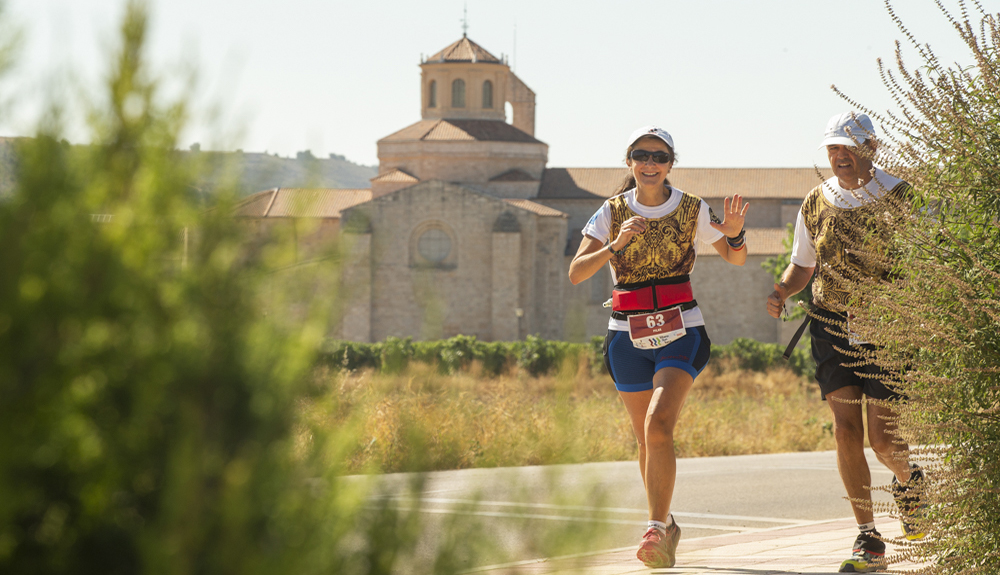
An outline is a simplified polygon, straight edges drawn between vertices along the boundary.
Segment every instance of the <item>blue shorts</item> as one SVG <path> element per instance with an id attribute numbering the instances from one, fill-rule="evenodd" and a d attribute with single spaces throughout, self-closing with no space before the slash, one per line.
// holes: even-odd
<path id="1" fill-rule="evenodd" d="M 627 331 L 609 331 L 605 339 L 603 351 L 605 364 L 615 383 L 617 390 L 621 392 L 639 392 L 653 389 L 653 377 L 656 372 L 666 367 L 675 367 L 684 370 L 695 379 L 705 367 L 710 356 L 711 343 L 704 326 L 687 327 L 687 333 L 681 338 L 659 349 L 641 350 L 634 347 Z"/>

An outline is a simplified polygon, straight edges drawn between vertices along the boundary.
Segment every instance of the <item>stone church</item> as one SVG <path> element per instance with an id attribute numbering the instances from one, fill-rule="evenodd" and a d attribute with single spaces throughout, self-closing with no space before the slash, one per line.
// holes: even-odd
<path id="1" fill-rule="evenodd" d="M 626 176 L 626 168 L 563 168 L 547 166 L 548 146 L 535 137 L 535 94 L 505 62 L 464 36 L 421 62 L 421 120 L 378 141 L 379 172 L 368 189 L 270 189 L 243 200 L 236 214 L 261 230 L 278 225 L 302 225 L 309 233 L 296 236 L 305 260 L 311 248 L 339 238 L 346 252 L 341 280 L 350 301 L 331 337 L 374 343 L 390 336 L 436 339 L 465 333 L 486 341 L 516 340 L 535 333 L 545 338 L 579 341 L 605 333 L 610 310 L 602 307 L 612 288 L 608 269 L 575 287 L 567 279 L 568 266 L 581 240 L 581 229 L 606 198 L 613 194 Z M 793 327 L 767 316 L 763 302 L 773 287 L 773 278 L 759 266 L 766 258 L 784 251 L 782 242 L 805 194 L 825 176 L 814 169 L 706 169 L 674 167 L 669 178 L 676 187 L 699 196 L 721 212 L 723 198 L 738 192 L 752 203 L 747 222 L 748 260 L 743 268 L 725 264 L 712 248 L 702 245 L 691 281 L 714 343 L 726 343 L 739 336 L 766 342 L 786 341 Z M 513 112 L 509 123 L 506 117 L 507 104 Z"/>

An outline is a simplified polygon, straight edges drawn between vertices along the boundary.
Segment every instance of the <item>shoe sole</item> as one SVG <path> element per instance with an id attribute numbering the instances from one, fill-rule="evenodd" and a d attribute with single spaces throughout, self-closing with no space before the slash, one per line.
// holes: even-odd
<path id="1" fill-rule="evenodd" d="M 850 559 L 843 562 L 840 567 L 838 572 L 845 573 L 864 573 L 875 572 L 883 570 L 883 566 L 871 565 L 860 565 L 859 562 Z"/>
<path id="2" fill-rule="evenodd" d="M 675 566 L 675 559 L 660 551 L 655 549 L 650 549 L 640 548 L 637 552 L 637 557 L 646 567 L 653 568 L 669 568 Z"/>

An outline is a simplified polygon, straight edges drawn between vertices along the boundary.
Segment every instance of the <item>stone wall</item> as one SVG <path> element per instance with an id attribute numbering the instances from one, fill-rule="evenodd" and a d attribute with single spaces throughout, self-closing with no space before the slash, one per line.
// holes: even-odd
<path id="1" fill-rule="evenodd" d="M 763 342 L 778 342 L 780 321 L 770 317 L 766 311 L 765 299 L 773 290 L 774 278 L 760 267 L 766 256 L 752 255 L 748 257 L 745 265 L 741 267 L 727 263 L 719 255 L 708 255 L 703 253 L 698 256 L 696 265 L 691 275 L 693 291 L 705 319 L 707 331 L 714 344 L 726 344 L 738 337 L 747 337 Z"/>
<path id="2" fill-rule="evenodd" d="M 565 218 L 540 216 L 454 184 L 432 181 L 414 186 L 344 211 L 348 222 L 363 218 L 370 223 L 369 269 L 352 262 L 344 279 L 361 289 L 365 282 L 352 276 L 367 273 L 370 278 L 370 328 L 366 337 L 360 310 L 344 320 L 343 336 L 363 341 L 380 341 L 389 336 L 437 339 L 459 334 L 472 335 L 483 340 L 516 339 L 535 332 L 552 339 L 562 338 L 562 286 L 567 272 L 561 250 L 554 254 L 553 245 L 560 245 L 566 233 Z M 451 248 L 446 258 L 436 262 L 423 258 L 420 239 L 430 230 L 446 234 Z M 355 241 L 354 258 L 363 253 L 363 239 Z"/>

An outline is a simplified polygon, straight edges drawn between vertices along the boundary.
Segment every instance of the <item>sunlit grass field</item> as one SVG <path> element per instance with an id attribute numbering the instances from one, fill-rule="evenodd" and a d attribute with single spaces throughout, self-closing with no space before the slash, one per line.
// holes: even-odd
<path id="1" fill-rule="evenodd" d="M 625 410 L 609 376 L 595 370 L 583 356 L 567 358 L 554 375 L 534 377 L 516 369 L 495 377 L 486 376 L 478 363 L 453 375 L 443 375 L 435 366 L 413 362 L 400 374 L 384 374 L 372 369 L 352 371 L 321 371 L 317 376 L 324 393 L 321 399 L 303 404 L 302 414 L 314 425 L 353 427 L 355 442 L 348 447 L 347 473 L 410 471 L 628 460 L 636 458 L 636 444 Z M 813 382 L 780 365 L 762 372 L 739 369 L 725 359 L 712 362 L 697 380 L 685 406 L 675 435 L 678 456 L 691 457 L 834 449 L 832 419 Z"/>

